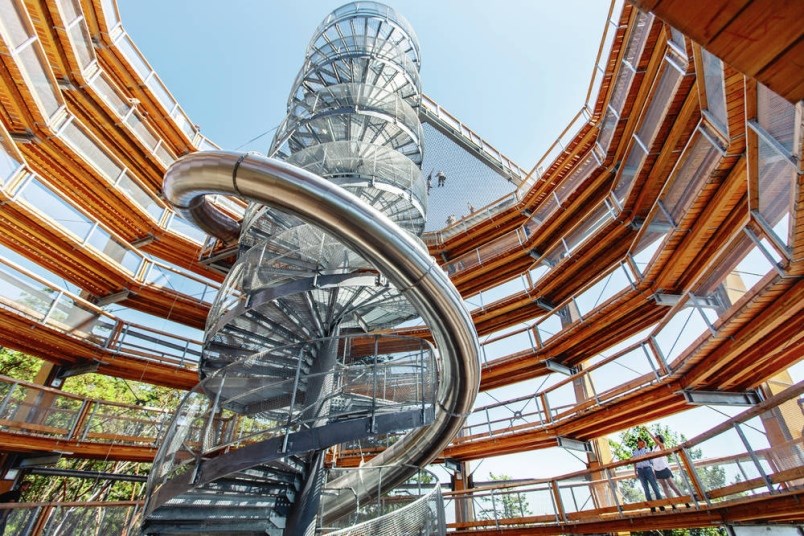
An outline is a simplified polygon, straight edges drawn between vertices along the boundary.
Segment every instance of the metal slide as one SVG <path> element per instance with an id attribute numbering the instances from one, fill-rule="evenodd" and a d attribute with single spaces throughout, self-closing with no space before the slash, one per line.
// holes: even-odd
<path id="1" fill-rule="evenodd" d="M 216 237 L 238 243 L 240 252 L 208 317 L 199 385 L 187 395 L 163 438 L 150 476 L 143 534 L 199 533 L 308 534 L 335 527 L 379 492 L 396 487 L 437 456 L 459 430 L 474 401 L 479 385 L 478 343 L 473 324 L 456 290 L 419 240 L 426 218 L 427 189 L 419 167 L 422 159 L 418 43 L 408 23 L 385 5 L 360 1 L 335 10 L 320 25 L 307 50 L 306 61 L 291 91 L 286 119 L 277 131 L 269 157 L 225 152 L 196 152 L 177 161 L 165 175 L 164 194 L 178 212 Z M 392 445 L 359 469 L 331 471 L 324 467 L 324 451 L 329 447 L 393 433 Z M 391 515 L 408 515 L 404 527 L 424 533 L 437 533 L 444 519 L 430 508 L 401 508 Z M 204 199 L 211 194 L 237 195 L 252 202 L 241 224 Z M 392 336 L 387 330 L 419 316 L 431 330 L 432 341 Z"/>

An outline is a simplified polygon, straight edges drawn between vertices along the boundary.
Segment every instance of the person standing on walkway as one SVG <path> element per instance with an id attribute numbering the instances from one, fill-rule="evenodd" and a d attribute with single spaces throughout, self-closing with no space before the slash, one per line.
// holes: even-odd
<path id="1" fill-rule="evenodd" d="M 683 495 L 674 480 L 673 475 L 668 463 L 666 452 L 664 455 L 653 459 L 652 462 L 656 478 L 663 490 L 666 497 L 668 498 L 672 497 L 671 490 L 679 497 Z M 660 434 L 653 435 L 655 445 L 653 451 L 660 452 L 666 451 L 667 448 L 664 441 L 664 437 Z M 676 505 L 672 505 L 672 509 L 676 509 Z M 689 508 L 689 502 L 685 505 Z"/>
<path id="2" fill-rule="evenodd" d="M 658 485 L 651 460 L 649 458 L 635 462 L 635 472 L 636 476 L 641 482 L 647 502 L 653 500 L 651 493 L 651 487 L 657 500 L 662 498 Z M 639 438 L 637 444 L 637 449 L 633 450 L 632 457 L 639 457 L 648 455 L 652 451 L 647 447 L 645 439 Z M 653 507 L 651 511 L 656 511 Z"/>

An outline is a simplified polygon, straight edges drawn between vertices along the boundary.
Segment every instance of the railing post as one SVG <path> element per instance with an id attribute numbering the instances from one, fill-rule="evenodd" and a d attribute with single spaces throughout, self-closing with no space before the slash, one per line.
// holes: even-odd
<path id="1" fill-rule="evenodd" d="M 613 500 L 616 507 L 621 517 L 624 511 L 620 502 L 617 488 L 616 484 L 613 479 L 611 469 L 606 469 L 605 472 L 607 481 L 612 494 Z"/>
<path id="2" fill-rule="evenodd" d="M 495 493 L 495 489 L 491 489 L 490 492 L 491 492 L 492 510 L 494 514 L 495 527 L 498 531 L 500 527 L 499 524 L 499 517 L 498 512 L 496 506 Z"/>
<path id="3" fill-rule="evenodd" d="M 30 533 L 33 536 L 40 536 L 46 534 L 44 531 L 48 524 L 49 519 L 53 514 L 54 509 L 58 508 L 51 504 L 43 506 L 35 518 L 35 522 Z"/>
<path id="4" fill-rule="evenodd" d="M 297 369 L 296 369 L 292 391 L 291 399 L 288 411 L 288 416 L 285 429 L 285 434 L 281 450 L 283 453 L 287 451 L 290 427 L 292 423 L 293 410 L 295 405 L 297 392 L 300 379 L 301 368 L 303 359 L 303 353 L 304 345 L 299 349 Z"/>
<path id="5" fill-rule="evenodd" d="M 78 434 L 87 420 L 90 406 L 95 406 L 95 402 L 87 399 L 84 399 L 73 426 L 68 435 L 69 440 L 73 440 L 77 439 Z"/>
<path id="6" fill-rule="evenodd" d="M 540 393 L 539 398 L 541 399 L 545 417 L 544 422 L 552 422 L 552 418 L 551 411 L 548 401 L 544 393 Z"/>
<path id="7" fill-rule="evenodd" d="M 567 520 L 565 511 L 563 506 L 563 502 L 561 498 L 557 480 L 552 480 L 550 483 L 553 498 L 556 509 L 556 515 L 559 521 L 565 521 Z"/>
<path id="8" fill-rule="evenodd" d="M 13 393 L 18 386 L 18 382 L 12 382 L 8 392 L 0 405 L 0 419 L 4 415 L 8 405 L 10 402 Z"/>
<path id="9" fill-rule="evenodd" d="M 486 419 L 488 430 L 489 436 L 493 436 L 493 432 L 491 424 L 491 420 L 488 409 L 485 409 L 484 411 L 486 415 Z"/>
<path id="10" fill-rule="evenodd" d="M 686 471 L 690 476 L 695 495 L 697 495 L 696 503 L 702 499 L 709 505 L 710 501 L 705 491 L 695 468 L 691 461 L 686 448 L 679 449 L 679 456 Z"/>
<path id="11" fill-rule="evenodd" d="M 373 366 L 372 383 L 372 412 L 369 432 L 374 433 L 376 429 L 377 394 L 377 373 L 379 336 L 374 336 L 374 347 Z"/>
<path id="12" fill-rule="evenodd" d="M 735 422 L 734 427 L 740 437 L 757 469 L 757 470 L 765 482 L 769 492 L 774 493 L 773 484 L 770 478 L 766 474 L 759 460 L 751 446 L 747 438 L 739 425 L 739 423 Z"/>

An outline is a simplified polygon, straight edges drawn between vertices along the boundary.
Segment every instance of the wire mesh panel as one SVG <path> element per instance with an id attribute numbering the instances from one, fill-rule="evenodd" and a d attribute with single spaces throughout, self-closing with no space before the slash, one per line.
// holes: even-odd
<path id="1" fill-rule="evenodd" d="M 341 536 L 388 536 L 407 535 L 424 536 L 446 534 L 444 508 L 440 484 L 434 474 L 421 470 L 415 477 L 389 494 L 382 494 L 378 488 L 374 495 L 355 512 L 330 526 L 322 527 L 322 534 Z M 356 469 L 358 471 L 382 472 L 386 467 Z M 334 469 L 330 472 L 333 477 L 344 471 L 343 469 Z M 346 490 L 336 490 L 341 493 Z"/>

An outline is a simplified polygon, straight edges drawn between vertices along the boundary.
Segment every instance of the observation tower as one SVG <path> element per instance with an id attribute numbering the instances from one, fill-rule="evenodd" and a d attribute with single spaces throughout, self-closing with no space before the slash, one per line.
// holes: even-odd
<path id="1" fill-rule="evenodd" d="M 143 530 L 145 534 L 197 533 L 311 534 L 362 521 L 366 503 L 405 481 L 441 452 L 458 431 L 476 396 L 479 381 L 478 348 L 474 327 L 458 293 L 418 238 L 425 226 L 428 191 L 420 167 L 423 158 L 419 43 L 409 23 L 388 6 L 362 1 L 344 5 L 325 18 L 313 36 L 288 101 L 286 117 L 277 130 L 268 156 L 214 151 L 188 154 L 167 171 L 163 190 L 175 209 L 217 238 L 239 244 L 239 254 L 218 295 L 207 320 L 203 356 L 199 365 L 201 382 L 185 398 L 162 440 L 150 478 Z M 444 531 L 437 485 L 432 492 L 396 513 L 370 521 L 374 531 L 402 515 L 406 529 L 428 534 Z M 337 444 L 353 444 L 392 434 L 391 446 L 358 470 L 329 470 L 325 465 L 325 450 Z M 251 202 L 242 221 L 235 221 L 206 200 L 206 194 L 235 194 Z M 388 330 L 417 317 L 429 327 L 431 339 L 388 335 Z"/>

